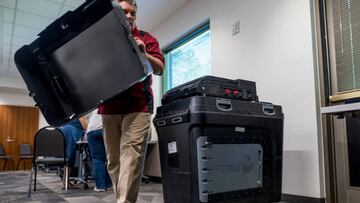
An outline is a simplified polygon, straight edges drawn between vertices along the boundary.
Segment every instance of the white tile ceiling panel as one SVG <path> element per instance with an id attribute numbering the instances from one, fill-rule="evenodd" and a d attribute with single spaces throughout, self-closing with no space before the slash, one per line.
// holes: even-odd
<path id="1" fill-rule="evenodd" d="M 2 64 L 6 67 L 7 67 L 7 70 L 11 68 L 10 67 L 8 64 L 9 64 L 9 57 L 7 57 L 5 58 L 4 56 Z"/>
<path id="2" fill-rule="evenodd" d="M 73 11 L 75 8 L 68 6 L 64 6 L 60 12 L 58 17 L 57 15 L 57 18 L 61 16 L 67 12 L 68 11 Z"/>
<path id="3" fill-rule="evenodd" d="M 15 11 L 15 9 L 4 8 L 4 21 L 7 22 L 13 22 Z"/>
<path id="4" fill-rule="evenodd" d="M 10 57 L 10 54 L 6 53 L 4 53 L 4 55 L 2 57 L 2 63 L 1 64 L 5 66 L 8 66 L 8 62 Z"/>
<path id="5" fill-rule="evenodd" d="M 14 68 L 9 70 L 9 75 L 13 77 L 21 77 L 21 76 L 16 67 Z"/>
<path id="6" fill-rule="evenodd" d="M 5 71 L 6 70 L 7 71 L 8 70 L 8 66 L 7 66 L 0 64 L 0 71 Z"/>
<path id="7" fill-rule="evenodd" d="M 11 72 L 13 72 L 12 76 L 13 75 L 17 77 L 20 77 L 21 79 L 21 76 L 15 64 L 15 62 L 13 62 L 13 69 L 10 70 L 15 70 Z"/>
<path id="8" fill-rule="evenodd" d="M 9 62 L 9 58 L 7 57 L 6 59 L 5 57 L 2 63 L 3 66 L 7 68 L 4 68 L 4 70 L 8 71 L 10 68 L 9 64 L 8 66 Z"/>
<path id="9" fill-rule="evenodd" d="M 6 58 L 4 58 L 4 60 L 3 64 L 8 65 L 9 69 L 10 69 L 9 65 L 9 61 L 11 65 L 12 60 L 13 62 L 14 54 L 9 54 L 11 55 Z"/>
<path id="10" fill-rule="evenodd" d="M 11 49 L 11 51 L 13 54 L 23 46 L 26 44 L 22 45 L 14 45 L 14 43 Z"/>
<path id="11" fill-rule="evenodd" d="M 15 54 L 17 50 L 19 50 L 22 46 L 26 45 L 25 44 L 23 45 L 13 45 L 11 49 L 11 54 Z"/>
<path id="12" fill-rule="evenodd" d="M 17 69 L 16 64 L 15 66 L 14 55 L 12 55 L 4 62 L 8 63 L 5 65 L 8 65 L 9 69 L 10 70 L 11 69 L 15 69 L 13 68 Z"/>
<path id="13" fill-rule="evenodd" d="M 36 39 L 38 34 L 39 34 L 40 30 L 38 29 L 25 26 L 19 25 L 15 25 L 14 30 L 14 34 L 15 36 L 24 37 L 31 39 Z"/>
<path id="14" fill-rule="evenodd" d="M 2 46 L 2 50 L 3 52 L 7 52 L 10 53 L 10 46 L 11 48 L 10 44 L 3 44 Z"/>
<path id="15" fill-rule="evenodd" d="M 43 29 L 52 22 L 53 22 L 53 19 L 49 18 L 42 17 L 35 15 L 27 13 L 21 11 L 17 11 L 16 14 L 15 24 L 27 26 L 40 29 L 41 30 Z"/>
<path id="16" fill-rule="evenodd" d="M 10 56 L 10 69 L 16 69 L 16 72 L 17 70 L 14 59 L 15 57 L 15 55 L 14 54 Z"/>
<path id="17" fill-rule="evenodd" d="M 11 54 L 10 55 L 10 51 L 6 51 L 5 53 L 4 51 L 2 55 L 4 60 L 4 58 L 9 58 Z"/>
<path id="18" fill-rule="evenodd" d="M 9 71 L 15 72 L 16 71 L 17 72 L 18 71 L 16 66 L 15 63 L 14 59 L 14 55 L 12 56 L 11 57 L 10 63 L 9 67 L 10 65 Z"/>
<path id="19" fill-rule="evenodd" d="M 65 5 L 75 8 L 76 8 L 81 5 L 81 4 L 85 2 L 85 0 L 66 0 L 65 3 Z"/>
<path id="20" fill-rule="evenodd" d="M 0 6 L 6 7 L 9 8 L 15 8 L 15 2 L 17 1 L 13 0 L 0 0 Z"/>
<path id="21" fill-rule="evenodd" d="M 11 67 L 8 71 L 10 75 L 15 76 L 19 75 L 18 69 L 17 68 L 14 62 L 12 62 Z"/>
<path id="22" fill-rule="evenodd" d="M 9 58 L 10 54 L 7 52 L 2 52 L 1 59 L 0 57 L 1 62 L 0 65 L 3 64 L 4 64 L 5 59 L 8 58 Z"/>
<path id="23" fill-rule="evenodd" d="M 8 60 L 11 58 L 11 54 L 9 55 L 7 55 L 7 56 L 2 59 L 4 59 L 3 62 L 4 65 L 8 66 L 10 61 Z"/>
<path id="24" fill-rule="evenodd" d="M 2 34 L 3 30 L 4 16 L 4 8 L 0 6 L 0 36 Z"/>
<path id="25" fill-rule="evenodd" d="M 7 74 L 8 72 L 8 67 L 6 66 L 1 66 L 0 64 L 0 72 L 4 74 L 4 73 Z"/>
<path id="26" fill-rule="evenodd" d="M 11 54 L 14 54 L 15 56 L 15 54 L 21 47 L 25 45 L 25 44 L 20 46 L 18 45 L 13 45 L 11 49 Z"/>
<path id="27" fill-rule="evenodd" d="M 11 35 L 5 34 L 3 34 L 3 42 L 2 40 L 3 44 L 9 45 L 11 42 Z"/>
<path id="28" fill-rule="evenodd" d="M 15 36 L 13 36 L 13 45 L 17 45 L 22 46 L 30 43 L 34 40 L 32 39 L 26 38 Z"/>
<path id="29" fill-rule="evenodd" d="M 47 0 L 47 1 L 56 3 L 60 4 L 64 4 L 62 3 L 66 0 Z"/>
<path id="30" fill-rule="evenodd" d="M 15 75 L 16 77 L 16 75 L 20 76 L 20 74 L 15 64 L 14 60 L 13 59 L 11 66 L 12 66 L 9 70 L 10 73 L 14 73 L 12 75 L 16 74 Z"/>
<path id="31" fill-rule="evenodd" d="M 4 56 L 2 63 L 3 66 L 7 67 L 8 70 L 10 68 L 9 63 L 10 61 L 9 60 L 11 56 L 12 55 L 5 57 Z"/>
<path id="32" fill-rule="evenodd" d="M 13 24 L 11 23 L 3 23 L 3 33 L 6 34 L 11 35 L 12 34 Z"/>
<path id="33" fill-rule="evenodd" d="M 53 18 L 55 18 L 61 7 L 61 5 L 56 3 L 51 2 L 44 0 L 18 0 L 18 2 L 17 9 L 34 14 L 41 16 Z"/>
<path id="34" fill-rule="evenodd" d="M 4 18 L 4 10 L 5 8 L 1 6 L 0 7 L 0 22 L 1 22 L 5 21 L 3 20 Z"/>
<path id="35" fill-rule="evenodd" d="M 12 77 L 17 78 L 21 77 L 20 73 L 18 72 L 14 73 L 10 73 L 10 75 L 8 76 Z M 27 90 L 21 90 L 24 91 L 26 93 L 28 93 Z"/>

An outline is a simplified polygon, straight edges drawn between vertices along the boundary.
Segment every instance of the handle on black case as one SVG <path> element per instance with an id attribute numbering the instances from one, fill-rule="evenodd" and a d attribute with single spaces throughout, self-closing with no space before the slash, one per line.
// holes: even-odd
<path id="1" fill-rule="evenodd" d="M 262 102 L 262 109 L 265 114 L 270 115 L 274 115 L 276 113 L 274 107 L 272 103 L 270 103 Z"/>
<path id="2" fill-rule="evenodd" d="M 224 111 L 231 111 L 232 109 L 232 107 L 231 100 L 227 99 L 217 98 L 216 101 L 216 106 L 219 110 Z"/>
<path id="3" fill-rule="evenodd" d="M 161 126 L 165 126 L 166 125 L 166 121 L 164 120 L 159 120 L 161 121 L 157 121 L 156 124 L 160 127 Z"/>
<path id="4" fill-rule="evenodd" d="M 173 124 L 182 122 L 183 120 L 184 119 L 180 116 L 178 117 L 172 118 L 171 121 Z"/>

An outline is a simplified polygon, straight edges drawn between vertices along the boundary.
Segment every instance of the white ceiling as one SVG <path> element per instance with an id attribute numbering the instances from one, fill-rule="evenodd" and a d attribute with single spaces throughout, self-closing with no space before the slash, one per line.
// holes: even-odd
<path id="1" fill-rule="evenodd" d="M 8 77 L 20 77 L 13 60 L 15 52 L 22 46 L 30 43 L 36 39 L 38 33 L 57 18 L 65 13 L 66 11 L 75 9 L 86 0 L 0 0 L 0 75 Z M 150 30 L 154 28 L 190 0 L 137 0 L 138 10 L 137 23 L 141 29 Z"/>

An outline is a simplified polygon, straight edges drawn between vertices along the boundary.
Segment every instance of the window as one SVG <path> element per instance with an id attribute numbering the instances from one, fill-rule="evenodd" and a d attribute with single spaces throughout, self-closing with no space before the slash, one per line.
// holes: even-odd
<path id="1" fill-rule="evenodd" d="M 334 34 L 335 48 L 336 72 L 337 82 L 338 88 L 338 92 L 344 92 L 358 90 L 360 89 L 360 14 L 359 16 L 360 8 L 360 2 L 356 0 L 332 0 L 332 14 L 333 22 L 332 20 Z"/>
<path id="2" fill-rule="evenodd" d="M 165 50 L 166 66 L 164 75 L 163 80 L 163 93 L 170 89 L 177 86 L 194 79 L 211 73 L 210 43 L 210 35 L 209 24 L 203 26 L 194 32 L 183 39 L 179 41 L 173 45 L 167 50 Z"/>

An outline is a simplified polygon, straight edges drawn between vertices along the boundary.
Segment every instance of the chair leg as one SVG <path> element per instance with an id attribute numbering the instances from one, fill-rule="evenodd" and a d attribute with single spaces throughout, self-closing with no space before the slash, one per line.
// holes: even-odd
<path id="1" fill-rule="evenodd" d="M 12 161 L 13 165 L 12 165 L 14 172 L 16 170 L 15 167 L 15 160 L 13 158 Z"/>
<path id="2" fill-rule="evenodd" d="M 36 191 L 36 187 L 37 173 L 37 164 L 34 164 L 34 175 L 35 173 L 34 180 L 34 191 Z"/>
<path id="3" fill-rule="evenodd" d="M 31 195 L 31 191 L 32 179 L 34 168 L 33 166 L 30 173 L 29 184 L 28 193 L 28 197 L 32 196 Z"/>
<path id="4" fill-rule="evenodd" d="M 6 168 L 7 163 L 7 159 L 6 158 L 3 166 L 3 170 L 2 168 L 3 172 Z"/>
<path id="5" fill-rule="evenodd" d="M 22 159 L 20 157 L 17 164 L 16 170 L 18 170 L 20 163 Z"/>
<path id="6" fill-rule="evenodd" d="M 26 168 L 26 163 L 28 159 L 23 159 L 23 169 L 25 172 Z"/>
<path id="7" fill-rule="evenodd" d="M 69 178 L 69 169 L 67 165 L 64 167 L 64 171 L 65 183 L 65 194 L 69 193 L 68 192 L 68 188 Z"/>

